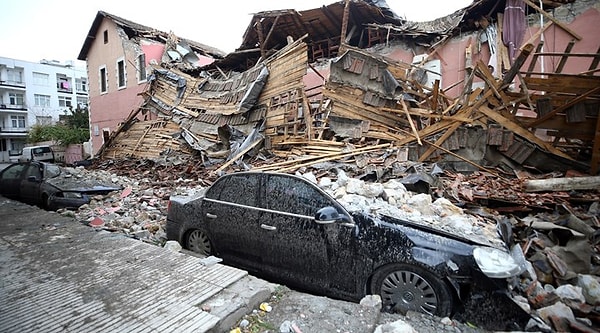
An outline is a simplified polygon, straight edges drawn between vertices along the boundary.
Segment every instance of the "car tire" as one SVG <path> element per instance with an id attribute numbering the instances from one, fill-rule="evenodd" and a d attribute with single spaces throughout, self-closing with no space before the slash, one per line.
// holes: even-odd
<path id="1" fill-rule="evenodd" d="M 42 196 L 41 201 L 41 207 L 46 210 L 53 210 L 52 207 L 50 200 L 50 198 L 48 194 L 44 193 Z"/>
<path id="2" fill-rule="evenodd" d="M 191 251 L 203 255 L 208 256 L 213 255 L 212 244 L 206 233 L 202 230 L 198 229 L 194 229 L 187 233 L 185 241 L 186 248 Z"/>
<path id="3" fill-rule="evenodd" d="M 407 264 L 392 264 L 383 267 L 377 270 L 372 277 L 371 282 L 371 289 L 372 294 L 381 296 L 383 310 L 387 312 L 399 312 L 405 314 L 410 310 L 443 317 L 449 316 L 452 312 L 453 306 L 453 298 L 451 290 L 446 283 L 431 272 L 421 267 Z"/>

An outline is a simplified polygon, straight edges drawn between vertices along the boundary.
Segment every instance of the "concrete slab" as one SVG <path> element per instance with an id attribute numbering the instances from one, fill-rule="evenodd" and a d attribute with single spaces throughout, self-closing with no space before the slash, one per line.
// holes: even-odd
<path id="1" fill-rule="evenodd" d="M 268 299 L 273 288 L 271 284 L 249 276 L 246 271 L 219 264 L 207 266 L 200 264 L 201 258 L 173 252 L 117 234 L 96 230 L 61 215 L 0 197 L 0 316 L 0 332 L 211 332 L 222 331 L 262 301 Z M 220 301 L 234 306 L 218 306 Z"/>

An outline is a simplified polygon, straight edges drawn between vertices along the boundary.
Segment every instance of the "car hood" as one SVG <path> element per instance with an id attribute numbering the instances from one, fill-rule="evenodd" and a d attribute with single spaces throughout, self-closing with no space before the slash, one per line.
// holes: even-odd
<path id="1" fill-rule="evenodd" d="M 489 246 L 497 248 L 505 249 L 508 245 L 495 228 L 479 229 L 475 232 L 466 233 L 464 229 L 457 229 L 438 223 L 431 223 L 431 221 L 414 221 L 393 216 L 381 214 L 377 216 L 371 216 L 374 222 L 382 222 L 389 226 L 388 227 L 396 225 L 409 227 L 463 242 L 467 244 Z"/>
<path id="2" fill-rule="evenodd" d="M 113 183 L 88 177 L 76 177 L 70 174 L 63 174 L 63 173 L 53 178 L 47 179 L 45 182 L 55 187 L 61 191 L 88 192 L 101 192 L 121 190 L 123 187 Z"/>

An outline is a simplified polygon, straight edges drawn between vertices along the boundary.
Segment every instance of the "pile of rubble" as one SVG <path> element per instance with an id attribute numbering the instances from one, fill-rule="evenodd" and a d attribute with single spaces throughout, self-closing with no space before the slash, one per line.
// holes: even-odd
<path id="1" fill-rule="evenodd" d="M 558 211 L 539 210 L 527 215 L 510 215 L 516 238 L 528 260 L 528 270 L 514 286 L 517 301 L 525 308 L 539 315 L 550 326 L 583 331 L 600 323 L 600 232 L 597 232 L 600 208 L 597 201 L 590 204 L 572 207 L 563 203 Z M 193 195 L 213 182 L 217 175 L 189 168 L 187 163 L 176 161 L 125 160 L 100 162 L 91 169 L 75 168 L 69 171 L 81 178 L 92 177 L 120 185 L 124 190 L 97 197 L 75 212 L 63 210 L 62 214 L 73 216 L 81 222 L 100 229 L 122 233 L 161 246 L 166 240 L 165 228 L 168 200 L 171 195 Z M 467 184 L 476 189 L 476 182 L 466 181 L 464 177 L 445 175 L 431 194 L 411 192 L 398 178 L 377 182 L 365 181 L 352 172 L 334 168 L 328 171 L 306 170 L 296 173 L 318 184 L 351 211 L 359 211 L 392 216 L 440 229 L 447 232 L 465 235 L 474 240 L 500 246 L 501 242 L 496 233 L 496 219 L 506 217 L 482 206 L 477 209 L 463 207 Z M 453 193 L 457 196 L 439 197 L 440 193 Z M 472 178 L 485 179 L 482 175 L 472 174 Z M 501 177 L 495 181 L 506 182 Z"/>

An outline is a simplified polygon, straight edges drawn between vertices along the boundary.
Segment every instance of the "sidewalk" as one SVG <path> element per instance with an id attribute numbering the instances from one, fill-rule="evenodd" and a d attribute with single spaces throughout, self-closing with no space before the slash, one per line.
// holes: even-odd
<path id="1" fill-rule="evenodd" d="M 270 297 L 275 285 L 249 276 L 246 271 L 219 264 L 204 267 L 202 259 L 180 253 L 176 253 L 117 234 L 98 232 L 71 219 L 27 205 L 0 197 L 0 310 L 0 332 L 225 332 L 242 316 Z"/>

